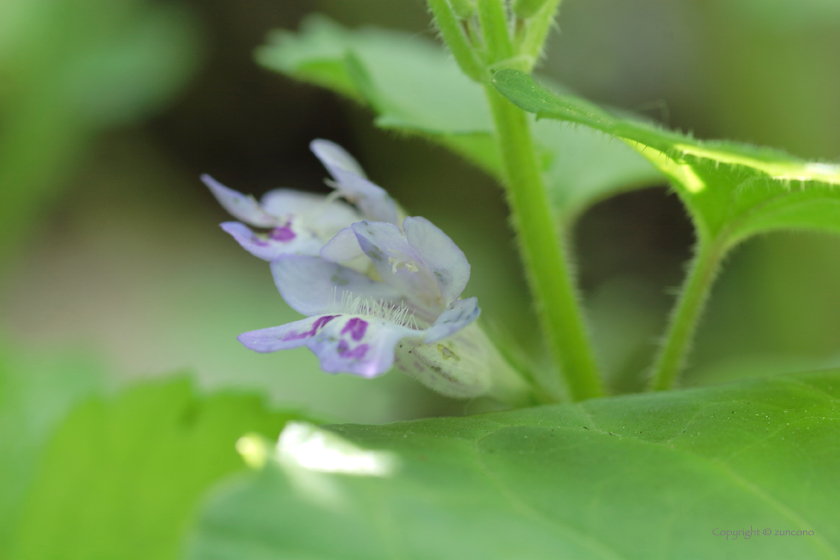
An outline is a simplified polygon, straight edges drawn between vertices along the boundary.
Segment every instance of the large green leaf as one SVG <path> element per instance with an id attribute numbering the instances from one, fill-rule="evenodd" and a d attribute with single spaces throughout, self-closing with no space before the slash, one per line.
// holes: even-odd
<path id="1" fill-rule="evenodd" d="M 422 135 L 453 149 L 489 173 L 499 176 L 501 164 L 493 136 L 492 118 L 481 86 L 466 78 L 443 49 L 422 37 L 405 33 L 371 28 L 348 30 L 320 16 L 305 19 L 298 34 L 285 31 L 275 32 L 257 54 L 258 61 L 267 67 L 298 79 L 326 87 L 370 106 L 375 113 L 378 126 Z M 663 179 L 655 169 L 625 146 L 600 133 L 585 129 L 562 128 L 536 122 L 534 132 L 545 163 L 545 175 L 560 217 L 567 221 L 594 202 L 616 191 L 655 184 Z"/>
<path id="2" fill-rule="evenodd" d="M 34 472 L 49 437 L 69 412 L 79 401 L 103 390 L 105 377 L 95 360 L 76 352 L 15 351 L 9 351 L 4 345 L 0 349 L 0 559 L 6 560 L 20 517 L 26 493 L 32 483 Z"/>
<path id="3" fill-rule="evenodd" d="M 536 83 L 529 75 L 513 70 L 502 70 L 493 77 L 497 89 L 514 103 L 538 116 L 574 123 L 623 139 L 658 167 L 669 177 L 691 213 L 702 237 L 719 239 L 731 245 L 759 232 L 782 229 L 811 229 L 840 233 L 840 166 L 801 160 L 776 150 L 723 141 L 702 141 L 639 121 L 620 117 L 574 96 L 554 93 Z"/>
<path id="4" fill-rule="evenodd" d="M 191 547 L 190 559 L 201 560 L 296 558 L 333 560 L 386 558 L 421 559 L 667 559 L 751 558 L 797 560 L 840 558 L 840 503 L 836 499 L 840 454 L 840 371 L 771 378 L 713 388 L 630 396 L 452 419 L 442 418 L 380 426 L 337 425 L 324 430 L 295 424 L 285 431 L 268 468 L 230 480 L 207 502 Z M 747 539 L 720 531 L 758 530 Z M 253 464 L 267 452 L 257 453 L 255 444 L 246 456 Z M 794 535 L 776 536 L 776 531 L 794 531 Z"/>
<path id="5" fill-rule="evenodd" d="M 233 447 L 240 435 L 248 430 L 275 436 L 289 419 L 300 417 L 296 414 L 269 412 L 258 396 L 235 394 L 196 395 L 188 380 L 182 378 L 138 386 L 114 399 L 92 401 L 76 409 L 54 435 L 43 457 L 28 498 L 12 558 L 19 559 L 174 559 L 179 556 L 181 538 L 202 493 L 218 479 L 243 467 Z"/>

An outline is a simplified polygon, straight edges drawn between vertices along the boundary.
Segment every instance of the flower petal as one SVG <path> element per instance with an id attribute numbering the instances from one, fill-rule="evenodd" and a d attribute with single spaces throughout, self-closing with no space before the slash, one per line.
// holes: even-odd
<path id="1" fill-rule="evenodd" d="M 397 224 L 398 212 L 395 202 L 385 190 L 368 180 L 351 172 L 341 169 L 337 169 L 332 173 L 335 180 L 335 186 L 346 200 L 355 204 L 367 219 Z"/>
<path id="2" fill-rule="evenodd" d="M 427 319 L 432 320 L 445 308 L 437 285 L 431 273 L 425 266 L 398 226 L 382 222 L 365 222 L 356 223 L 351 226 L 362 249 L 372 261 L 383 282 L 394 288 L 416 307 L 424 312 Z"/>
<path id="3" fill-rule="evenodd" d="M 243 345 L 252 350 L 262 353 L 267 353 L 294 348 L 305 345 L 308 339 L 314 336 L 329 322 L 339 315 L 324 315 L 307 318 L 280 326 L 246 332 L 236 337 Z"/>
<path id="4" fill-rule="evenodd" d="M 403 223 L 403 229 L 407 240 L 422 261 L 434 276 L 445 305 L 457 300 L 465 288 L 470 276 L 470 266 L 465 255 L 452 240 L 441 230 L 424 217 L 407 217 Z"/>
<path id="5" fill-rule="evenodd" d="M 334 169 L 342 169 L 353 173 L 364 178 L 366 177 L 365 173 L 359 163 L 343 148 L 337 144 L 331 141 L 322 139 L 315 139 L 310 144 L 310 149 L 328 170 L 331 175 L 335 176 Z"/>
<path id="6" fill-rule="evenodd" d="M 400 340 L 415 333 L 413 330 L 381 319 L 349 315 L 319 315 L 281 326 L 244 333 L 237 338 L 245 346 L 261 353 L 306 346 L 318 356 L 322 370 L 333 373 L 350 373 L 370 378 L 386 373 L 393 366 L 395 347 Z"/>
<path id="7" fill-rule="evenodd" d="M 267 192 L 261 203 L 263 208 L 268 212 L 276 216 L 291 217 L 298 217 L 308 227 L 326 240 L 334 236 L 337 232 L 355 222 L 361 220 L 360 214 L 352 207 L 340 200 L 329 200 L 326 195 L 304 192 L 291 189 L 277 189 Z"/>
<path id="8" fill-rule="evenodd" d="M 232 236 L 245 250 L 262 260 L 271 261 L 284 254 L 317 255 L 321 247 L 321 242 L 306 232 L 296 231 L 288 225 L 275 228 L 267 234 L 258 234 L 240 222 L 223 222 L 220 227 L 226 232 Z"/>
<path id="9" fill-rule="evenodd" d="M 383 374 L 390 370 L 395 360 L 395 349 L 400 340 L 414 333 L 411 329 L 376 318 L 352 316 L 343 316 L 318 337 L 314 337 L 308 346 L 319 357 L 321 368 L 325 371 L 334 373 L 347 372 L 370 378 Z"/>
<path id="10" fill-rule="evenodd" d="M 342 148 L 336 144 L 327 140 L 317 139 L 310 144 L 310 148 L 326 168 L 335 181 L 335 186 L 348 201 L 356 205 L 367 219 L 387 222 L 396 224 L 398 217 L 396 205 L 387 192 L 367 179 L 365 174 L 358 162 Z"/>
<path id="11" fill-rule="evenodd" d="M 338 232 L 320 251 L 321 257 L 331 262 L 337 263 L 341 263 L 365 256 L 365 254 L 361 247 L 352 227 L 347 227 Z"/>
<path id="12" fill-rule="evenodd" d="M 400 294 L 390 286 L 374 280 L 347 267 L 311 256 L 282 255 L 272 262 L 271 269 L 277 287 L 285 301 L 295 310 L 306 315 L 313 315 L 339 311 L 341 302 L 349 297 L 378 302 L 400 302 Z"/>
<path id="13" fill-rule="evenodd" d="M 252 196 L 246 196 L 221 184 L 207 174 L 201 176 L 201 180 L 205 183 L 223 207 L 232 215 L 238 219 L 251 225 L 259 227 L 273 227 L 279 225 L 281 221 L 278 217 L 268 213 L 263 208 Z"/>
<path id="14" fill-rule="evenodd" d="M 283 188 L 268 191 L 261 200 L 261 205 L 265 210 L 273 215 L 280 217 L 284 217 L 291 214 L 298 215 L 310 212 L 326 201 L 327 195 L 306 192 L 293 189 Z"/>
<path id="15" fill-rule="evenodd" d="M 477 304 L 477 298 L 473 297 L 467 299 L 459 300 L 452 302 L 448 307 L 426 331 L 423 337 L 423 343 L 430 344 L 448 337 L 470 324 L 477 319 L 480 314 L 480 309 Z"/>

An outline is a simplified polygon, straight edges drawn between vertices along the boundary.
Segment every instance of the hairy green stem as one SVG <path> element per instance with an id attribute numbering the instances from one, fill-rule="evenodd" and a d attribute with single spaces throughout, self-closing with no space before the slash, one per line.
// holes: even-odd
<path id="1" fill-rule="evenodd" d="M 513 0 L 512 5 L 512 10 L 517 17 L 522 18 L 529 18 L 535 16 L 548 0 Z"/>
<path id="2" fill-rule="evenodd" d="M 514 47 L 510 36 L 507 9 L 503 0 L 478 0 L 478 16 L 481 26 L 488 53 L 488 63 L 492 65 L 498 62 L 510 59 L 514 56 Z"/>
<path id="3" fill-rule="evenodd" d="M 561 241 L 538 165 L 527 115 L 503 97 L 488 82 L 489 75 L 485 69 L 501 66 L 522 66 L 523 60 L 528 59 L 530 68 L 541 49 L 559 0 L 529 3 L 534 21 L 524 40 L 526 48 L 533 51 L 518 59 L 520 45 L 515 46 L 511 34 L 508 8 L 504 0 L 477 0 L 477 17 L 483 41 L 482 72 L 476 72 L 477 48 L 468 41 L 458 18 L 446 0 L 429 0 L 429 4 L 444 39 L 464 72 L 478 81 L 483 82 L 495 125 L 496 139 L 502 158 L 508 197 L 531 289 L 538 311 L 543 332 L 553 356 L 563 375 L 571 398 L 578 400 L 604 395 L 592 349 L 588 339 L 576 289 L 572 280 L 565 247 Z"/>
<path id="4" fill-rule="evenodd" d="M 543 4 L 538 13 L 537 13 L 527 21 L 526 29 L 518 46 L 519 53 L 527 57 L 527 65 L 526 69 L 529 73 L 539 59 L 542 53 L 544 44 L 555 18 L 556 13 L 561 0 L 549 0 Z"/>
<path id="5" fill-rule="evenodd" d="M 478 58 L 474 49 L 465 33 L 460 20 L 446 0 L 428 0 L 428 4 L 434 16 L 438 29 L 462 71 L 473 80 L 481 82 L 485 79 L 486 72 L 483 64 Z"/>
<path id="6" fill-rule="evenodd" d="M 655 391 L 672 389 L 684 364 L 701 314 L 708 298 L 709 292 L 720 266 L 725 250 L 722 243 L 705 241 L 701 239 L 698 244 L 675 309 L 662 347 L 655 363 L 654 372 L 649 389 Z"/>
<path id="7" fill-rule="evenodd" d="M 529 123 L 525 113 L 507 100 L 491 86 L 485 86 L 486 93 L 495 123 L 497 140 L 503 160 L 508 198 L 533 296 L 537 305 L 542 328 L 554 358 L 560 366 L 572 399 L 576 401 L 603 395 L 603 391 L 592 349 L 587 336 L 579 300 L 570 273 L 565 247 L 561 241 L 536 159 Z"/>

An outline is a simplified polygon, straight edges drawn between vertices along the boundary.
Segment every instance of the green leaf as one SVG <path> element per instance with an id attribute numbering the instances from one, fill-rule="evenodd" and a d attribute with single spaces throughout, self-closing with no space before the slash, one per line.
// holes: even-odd
<path id="1" fill-rule="evenodd" d="M 50 436 L 77 402 L 103 391 L 105 385 L 104 375 L 96 362 L 83 354 L 66 352 L 52 353 L 41 350 L 37 353 L 12 352 L 0 346 L 0 559 L 6 559 L 21 513 L 26 493 L 31 484 L 38 461 Z"/>
<path id="2" fill-rule="evenodd" d="M 494 82 L 498 90 L 523 109 L 543 117 L 574 123 L 623 139 L 667 175 L 691 213 L 701 238 L 721 240 L 730 246 L 756 233 L 782 229 L 810 229 L 840 233 L 840 166 L 801 160 L 776 150 L 723 141 L 700 141 L 689 136 L 664 130 L 648 123 L 616 116 L 582 99 L 566 94 L 556 94 L 537 84 L 530 76 L 514 70 L 503 70 L 494 75 Z"/>
<path id="3" fill-rule="evenodd" d="M 810 560 L 840 558 L 840 506 L 834 492 L 840 467 L 840 445 L 837 438 L 840 409 L 840 371 L 778 377 L 704 389 L 602 399 L 462 418 L 441 418 L 379 426 L 336 425 L 320 431 L 299 426 L 282 434 L 276 461 L 260 471 L 232 479 L 212 496 L 200 517 L 189 559 L 200 560 L 417 558 L 422 559 L 656 559 L 761 558 Z M 714 533 L 751 529 L 773 533 L 729 540 Z M 808 531 L 807 535 L 775 536 L 775 531 Z M 356 470 L 355 475 L 317 471 Z"/>
<path id="4" fill-rule="evenodd" d="M 501 162 L 493 136 L 493 121 L 481 86 L 462 74 L 455 63 L 442 48 L 424 38 L 399 32 L 370 28 L 347 30 L 320 15 L 304 20 L 299 33 L 276 31 L 269 37 L 268 44 L 257 51 L 257 59 L 262 65 L 297 79 L 325 87 L 369 106 L 375 113 L 377 126 L 421 135 L 452 149 L 490 174 L 501 177 Z M 547 182 L 560 218 L 567 222 L 594 202 L 617 191 L 651 185 L 662 181 L 661 174 L 621 142 L 611 142 L 607 135 L 583 129 L 562 128 L 539 122 L 533 128 L 543 159 Z"/>
<path id="5" fill-rule="evenodd" d="M 29 495 L 13 558 L 33 559 L 52 558 L 72 559 L 111 558 L 147 560 L 178 558 L 183 532 L 203 492 L 218 479 L 243 467 L 235 451 L 236 440 L 248 430 L 274 437 L 295 414 L 268 411 L 259 397 L 239 394 L 196 395 L 189 381 L 183 378 L 140 385 L 111 400 L 95 400 L 75 409 L 49 443 Z"/>

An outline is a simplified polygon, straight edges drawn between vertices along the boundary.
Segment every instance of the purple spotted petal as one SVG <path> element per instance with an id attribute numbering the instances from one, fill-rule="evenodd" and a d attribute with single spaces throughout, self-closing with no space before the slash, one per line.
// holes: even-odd
<path id="1" fill-rule="evenodd" d="M 404 220 L 403 225 L 406 239 L 421 260 L 433 275 L 442 296 L 444 306 L 458 299 L 465 288 L 470 276 L 470 266 L 464 254 L 446 234 L 427 219 L 420 217 L 409 217 Z"/>
<path id="2" fill-rule="evenodd" d="M 270 262 L 281 255 L 288 254 L 317 255 L 321 247 L 321 242 L 306 232 L 295 231 L 291 226 L 279 226 L 264 234 L 256 233 L 246 226 L 238 222 L 225 222 L 221 224 L 222 229 L 233 237 L 246 251 L 259 258 Z"/>
<path id="3" fill-rule="evenodd" d="M 236 218 L 252 226 L 270 228 L 281 224 L 281 218 L 268 213 L 252 196 L 246 196 L 221 184 L 207 174 L 201 176 L 201 180 L 205 183 L 223 207 Z"/>
<path id="4" fill-rule="evenodd" d="M 427 344 L 433 343 L 446 338 L 452 335 L 465 327 L 477 319 L 480 313 L 480 309 L 477 304 L 477 298 L 473 297 L 462 300 L 458 300 L 450 304 L 449 306 L 426 331 L 423 337 L 423 342 Z"/>
<path id="5" fill-rule="evenodd" d="M 307 344 L 308 340 L 315 336 L 329 323 L 341 315 L 321 315 L 300 320 L 280 326 L 246 332 L 236 338 L 248 348 L 263 353 L 267 353 L 294 348 Z"/>
<path id="6" fill-rule="evenodd" d="M 366 177 L 365 173 L 359 163 L 343 148 L 337 144 L 331 141 L 322 139 L 315 139 L 310 144 L 310 149 L 328 170 L 331 175 L 335 176 L 334 170 L 341 169 L 351 172 L 362 177 Z"/>
<path id="7" fill-rule="evenodd" d="M 263 198 L 261 204 L 266 211 L 274 215 L 283 217 L 292 216 L 299 217 L 311 229 L 324 236 L 325 240 L 331 237 L 340 230 L 361 219 L 360 215 L 354 208 L 339 200 L 329 200 L 327 196 L 288 189 L 277 189 L 267 193 Z"/>
<path id="8" fill-rule="evenodd" d="M 417 334 L 411 329 L 375 318 L 348 315 L 320 315 L 281 326 L 244 333 L 237 338 L 244 346 L 259 352 L 268 352 L 305 346 L 314 352 L 319 358 L 321 369 L 333 373 L 350 373 L 369 378 L 386 373 L 393 366 L 395 347 L 401 339 Z"/>
<path id="9" fill-rule="evenodd" d="M 329 261 L 337 263 L 343 263 L 366 255 L 361 247 L 352 227 L 348 227 L 338 232 L 320 251 L 321 257 Z"/>
<path id="10" fill-rule="evenodd" d="M 372 261 L 383 282 L 399 292 L 416 307 L 432 319 L 445 307 L 435 280 L 431 273 L 425 266 L 398 226 L 381 222 L 360 222 L 351 225 L 362 249 Z"/>
<path id="11" fill-rule="evenodd" d="M 277 287 L 285 301 L 295 310 L 306 315 L 313 315 L 338 311 L 342 300 L 359 297 L 365 300 L 380 302 L 400 302 L 400 294 L 390 286 L 374 280 L 347 267 L 312 256 L 283 255 L 279 257 L 270 265 Z"/>

